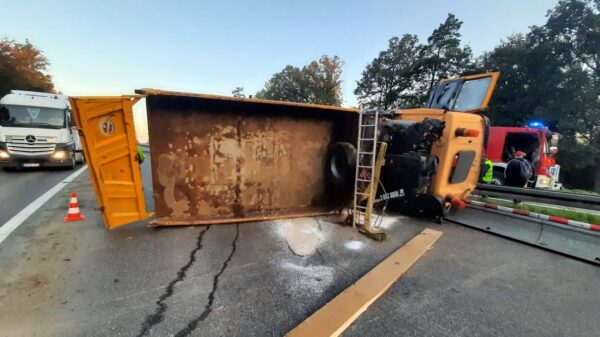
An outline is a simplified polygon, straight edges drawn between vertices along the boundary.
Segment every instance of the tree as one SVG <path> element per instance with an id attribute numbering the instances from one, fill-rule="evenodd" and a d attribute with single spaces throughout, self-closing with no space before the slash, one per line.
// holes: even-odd
<path id="1" fill-rule="evenodd" d="M 244 88 L 242 87 L 236 87 L 232 92 L 232 96 L 235 97 L 244 98 L 247 96 L 244 93 Z"/>
<path id="2" fill-rule="evenodd" d="M 454 15 L 449 13 L 445 21 L 436 29 L 432 33 L 428 38 L 428 44 L 421 48 L 419 58 L 420 62 L 419 71 L 421 78 L 418 92 L 422 94 L 420 100 L 424 101 L 428 94 L 440 79 L 456 76 L 460 75 L 473 69 L 472 52 L 470 46 L 461 47 L 461 39 L 460 29 L 463 23 Z"/>
<path id="3" fill-rule="evenodd" d="M 565 79 L 564 63 L 554 57 L 551 48 L 543 36 L 543 32 L 538 28 L 534 27 L 528 35 L 513 35 L 490 52 L 483 55 L 482 60 L 483 68 L 479 71 L 500 71 L 501 75 L 495 91 L 493 97 L 488 114 L 494 125 L 522 126 L 532 119 L 536 118 L 543 119 L 548 123 L 557 124 L 559 118 L 564 115 L 564 106 L 563 102 L 570 99 L 573 92 L 557 85 Z"/>
<path id="4" fill-rule="evenodd" d="M 51 76 L 47 74 L 48 61 L 41 51 L 36 48 L 27 40 L 23 43 L 19 43 L 5 38 L 0 41 L 0 96 L 7 94 L 13 89 L 38 91 L 47 92 L 54 92 L 54 87 Z"/>
<path id="5" fill-rule="evenodd" d="M 557 53 L 569 63 L 578 63 L 587 71 L 591 73 L 595 81 L 600 80 L 600 0 L 561 0 L 555 8 L 548 13 L 548 20 L 545 26 L 549 39 L 551 39 Z"/>
<path id="6" fill-rule="evenodd" d="M 448 14 L 447 20 L 433 31 L 426 44 L 420 44 L 417 36 L 406 34 L 401 38 L 394 37 L 389 40 L 388 49 L 383 51 L 365 68 L 354 92 L 362 104 L 369 108 L 377 108 L 386 109 L 404 107 L 413 107 L 423 104 L 434 86 L 440 79 L 460 75 L 473 71 L 474 67 L 470 46 L 461 47 L 460 29 L 463 23 L 452 14 Z"/>
<path id="7" fill-rule="evenodd" d="M 558 157 L 564 183 L 568 185 L 572 182 L 580 187 L 600 189 L 600 168 L 597 164 L 600 160 L 600 74 L 600 0 L 563 0 L 558 3 L 556 7 L 548 12 L 548 20 L 543 26 L 533 26 L 528 34 L 513 36 L 490 52 L 485 54 L 482 59 L 482 70 L 499 70 L 501 74 L 500 81 L 492 99 L 489 115 L 493 125 L 510 125 L 521 126 L 531 119 L 542 119 L 553 129 L 560 132 L 563 136 Z M 588 180 L 582 180 L 579 176 L 585 172 L 595 172 L 595 176 L 588 176 Z"/>
<path id="8" fill-rule="evenodd" d="M 481 72 L 494 71 L 500 71 L 501 75 L 495 89 L 489 109 L 487 113 L 494 125 L 501 126 L 501 125 L 512 126 L 522 124 L 529 118 L 531 111 L 531 105 L 527 91 L 530 86 L 530 82 L 532 78 L 528 68 L 524 63 L 530 56 L 530 51 L 525 35 L 513 35 L 496 47 L 490 52 L 485 53 L 481 59 Z"/>
<path id="9" fill-rule="evenodd" d="M 600 124 L 600 0 L 562 0 L 548 14 L 548 20 L 544 27 L 545 34 L 553 49 L 553 53 L 566 64 L 564 68 L 566 74 L 563 86 L 567 87 L 575 93 L 573 100 L 569 101 L 569 113 L 560 127 L 564 137 L 562 150 L 559 154 L 563 167 L 568 168 L 580 169 L 591 166 L 593 173 L 594 189 L 600 192 Z"/>
<path id="10" fill-rule="evenodd" d="M 342 102 L 341 84 L 342 62 L 339 57 L 335 56 L 331 57 L 324 54 L 318 61 L 313 61 L 301 68 L 290 65 L 286 66 L 282 71 L 273 75 L 270 80 L 266 82 L 265 87 L 256 94 L 256 98 L 320 104 L 340 106 Z"/>
<path id="11" fill-rule="evenodd" d="M 402 38 L 394 37 L 389 40 L 388 45 L 388 49 L 380 52 L 378 57 L 369 63 L 363 71 L 361 79 L 357 82 L 357 86 L 354 92 L 362 106 L 369 108 L 378 108 L 386 110 L 403 106 L 409 106 L 418 104 L 420 102 L 415 101 L 415 96 L 412 90 L 414 83 L 414 77 L 417 69 L 418 61 L 417 55 L 421 46 L 416 35 L 405 34 Z"/>

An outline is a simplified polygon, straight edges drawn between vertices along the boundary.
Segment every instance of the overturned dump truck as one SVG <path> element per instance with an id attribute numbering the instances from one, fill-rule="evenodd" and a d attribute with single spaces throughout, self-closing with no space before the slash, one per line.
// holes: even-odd
<path id="1" fill-rule="evenodd" d="M 132 113 L 132 105 L 145 96 L 148 119 L 152 175 L 156 217 L 151 223 L 158 226 L 227 223 L 320 215 L 351 206 L 364 151 L 357 151 L 363 113 L 354 109 L 308 104 L 185 93 L 149 89 L 137 90 L 138 95 L 111 97 L 71 97 L 75 120 L 79 129 L 93 184 L 106 226 L 111 229 L 150 217 L 145 208 Z M 440 82 L 432 95 L 427 108 L 382 112 L 380 126 L 370 135 L 377 138 L 375 144 L 387 141 L 390 150 L 383 166 L 378 195 L 385 198 L 386 191 L 403 190 L 403 196 L 388 199 L 401 211 L 435 212 L 440 215 L 453 200 L 467 195 L 477 184 L 486 123 L 483 117 L 473 113 L 485 110 L 498 76 L 496 72 Z M 407 164 L 420 166 L 416 171 L 406 168 Z M 406 137 L 407 132 L 421 134 L 417 137 Z"/>

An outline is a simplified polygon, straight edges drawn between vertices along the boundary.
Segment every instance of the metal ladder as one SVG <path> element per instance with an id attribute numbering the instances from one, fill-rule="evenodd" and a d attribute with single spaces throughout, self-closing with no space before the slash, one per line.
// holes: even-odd
<path id="1" fill-rule="evenodd" d="M 354 191 L 353 216 L 353 228 L 357 227 L 368 230 L 371 229 L 370 218 L 373 207 L 373 202 L 377 189 L 377 183 L 375 180 L 375 169 L 377 153 L 377 147 L 379 111 L 361 111 L 359 115 L 359 122 L 357 146 L 357 160 Z M 366 207 L 359 204 L 366 199 L 367 201 Z"/>

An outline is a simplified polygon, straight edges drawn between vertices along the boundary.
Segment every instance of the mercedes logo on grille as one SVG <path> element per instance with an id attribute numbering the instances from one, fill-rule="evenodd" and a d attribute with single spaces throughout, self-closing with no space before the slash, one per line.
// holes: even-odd
<path id="1" fill-rule="evenodd" d="M 35 143 L 36 141 L 36 137 L 33 135 L 27 135 L 25 138 L 26 141 L 31 144 L 31 143 Z"/>

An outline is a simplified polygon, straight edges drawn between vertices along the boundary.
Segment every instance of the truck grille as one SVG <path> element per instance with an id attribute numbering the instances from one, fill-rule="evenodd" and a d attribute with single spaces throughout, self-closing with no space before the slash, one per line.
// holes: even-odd
<path id="1" fill-rule="evenodd" d="M 36 137 L 35 141 L 31 143 L 25 140 L 25 136 L 7 136 L 7 146 L 8 152 L 12 154 L 25 155 L 44 155 L 51 154 L 54 152 L 56 144 L 54 143 L 49 143 L 47 137 Z"/>

